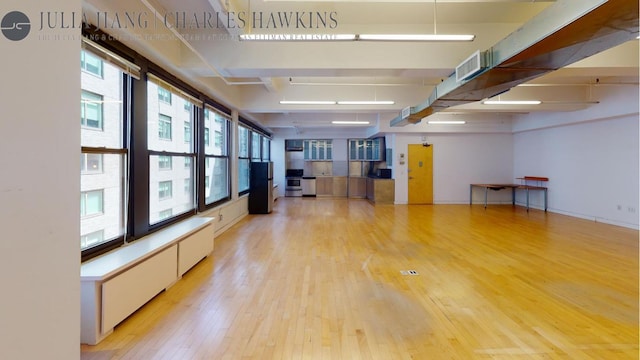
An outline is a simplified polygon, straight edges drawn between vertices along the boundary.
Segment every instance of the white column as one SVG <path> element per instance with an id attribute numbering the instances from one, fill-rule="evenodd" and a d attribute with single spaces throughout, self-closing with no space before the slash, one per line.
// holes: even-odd
<path id="1" fill-rule="evenodd" d="M 80 187 L 80 46 L 81 0 L 59 0 L 44 2 L 37 0 L 5 0 L 0 3 L 0 20 L 8 19 L 15 29 L 0 31 L 0 82 L 0 230 L 0 272 L 3 276 L 0 300 L 0 359 L 79 359 L 80 305 L 80 211 L 79 207 Z M 41 12 L 51 12 L 53 28 L 41 23 Z M 62 28 L 70 26 L 74 15 L 76 28 Z M 23 16 L 10 15 L 14 11 L 20 11 Z M 7 33 L 15 39 L 7 39 Z"/>

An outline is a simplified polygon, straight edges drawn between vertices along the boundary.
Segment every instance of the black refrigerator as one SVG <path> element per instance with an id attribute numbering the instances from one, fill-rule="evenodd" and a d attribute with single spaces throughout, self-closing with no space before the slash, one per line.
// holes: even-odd
<path id="1" fill-rule="evenodd" d="M 249 214 L 267 214 L 272 212 L 273 202 L 273 162 L 251 162 L 250 173 Z"/>

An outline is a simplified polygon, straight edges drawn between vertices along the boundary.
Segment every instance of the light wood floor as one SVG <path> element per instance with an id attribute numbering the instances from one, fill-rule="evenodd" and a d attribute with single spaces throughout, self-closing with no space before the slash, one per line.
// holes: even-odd
<path id="1" fill-rule="evenodd" d="M 467 205 L 406 206 L 380 205 L 374 206 L 363 200 L 280 198 L 271 215 L 251 215 L 216 239 L 214 255 L 201 262 L 179 281 L 118 326 L 114 333 L 97 346 L 82 346 L 82 359 L 532 359 L 638 359 L 638 242 L 638 231 L 533 210 L 527 213 L 523 207 Z M 419 275 L 402 275 L 404 270 L 415 270 Z"/>

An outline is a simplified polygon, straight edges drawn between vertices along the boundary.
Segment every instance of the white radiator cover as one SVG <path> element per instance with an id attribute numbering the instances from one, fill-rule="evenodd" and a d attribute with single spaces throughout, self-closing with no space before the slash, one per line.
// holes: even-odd
<path id="1" fill-rule="evenodd" d="M 102 333 L 110 331 L 113 327 L 130 315 L 160 292 L 178 280 L 176 264 L 178 245 L 174 245 L 169 248 L 111 279 L 106 281 L 102 285 Z"/>

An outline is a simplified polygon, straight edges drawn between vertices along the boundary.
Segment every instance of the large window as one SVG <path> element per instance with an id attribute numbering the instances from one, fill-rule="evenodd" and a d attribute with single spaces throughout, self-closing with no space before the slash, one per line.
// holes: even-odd
<path id="1" fill-rule="evenodd" d="M 238 184 L 239 188 L 238 191 L 240 194 L 244 193 L 248 191 L 250 186 L 250 139 L 250 130 L 243 126 L 238 126 Z"/>
<path id="2" fill-rule="evenodd" d="M 123 105 L 129 77 L 124 75 L 123 70 L 113 64 L 104 62 L 98 54 L 82 49 L 81 54 L 81 97 L 79 101 L 81 105 L 81 140 L 80 169 L 81 186 L 80 207 L 81 211 L 80 240 L 81 249 L 87 250 L 110 241 L 118 241 L 124 234 L 124 216 L 125 212 L 124 189 L 125 184 L 124 175 L 125 156 L 126 152 L 123 139 L 123 129 L 125 125 L 124 109 Z"/>
<path id="3" fill-rule="evenodd" d="M 81 185 L 80 194 L 81 226 L 79 233 L 83 260 L 112 249 L 124 243 L 124 239 L 137 239 L 195 213 L 220 204 L 232 198 L 232 191 L 244 194 L 249 191 L 249 166 L 251 160 L 262 161 L 270 159 L 270 140 L 248 121 L 243 120 L 236 137 L 232 136 L 231 110 L 213 102 L 204 94 L 122 44 L 116 46 L 114 42 L 91 41 L 85 36 L 80 56 L 81 88 L 81 140 L 80 167 Z M 239 172 L 239 182 L 231 184 L 231 168 Z M 238 159 L 230 158 L 234 147 L 239 149 Z M 82 29 L 87 34 L 92 30 Z M 128 209 L 129 204 L 136 208 Z"/>
<path id="4" fill-rule="evenodd" d="M 195 162 L 194 135 L 194 112 L 184 110 L 195 106 L 189 97 L 179 90 L 165 83 L 154 76 L 150 76 L 147 82 L 147 125 L 149 160 L 149 225 L 154 225 L 160 222 L 182 215 L 195 209 L 195 195 L 194 191 L 195 171 L 194 166 Z"/>
<path id="5" fill-rule="evenodd" d="M 204 111 L 205 115 L 204 120 L 205 168 L 205 205 L 209 205 L 230 198 L 229 153 L 229 140 L 230 120 L 229 116 L 212 109 L 207 106 Z M 211 133 L 215 134 L 213 143 L 209 137 Z"/>

